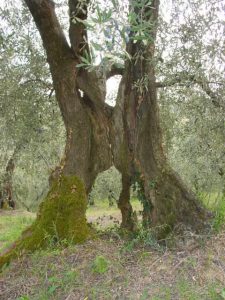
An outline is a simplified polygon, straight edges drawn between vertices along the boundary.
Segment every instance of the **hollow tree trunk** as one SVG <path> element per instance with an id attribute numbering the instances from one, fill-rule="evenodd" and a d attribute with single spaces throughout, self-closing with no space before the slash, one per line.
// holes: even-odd
<path id="1" fill-rule="evenodd" d="M 123 188 L 120 199 L 120 206 L 123 218 L 122 225 L 131 228 L 132 219 L 126 216 L 132 216 L 132 209 L 129 203 L 129 185 L 127 179 L 136 180 L 141 184 L 145 201 L 144 210 L 145 219 L 153 225 L 166 224 L 173 228 L 177 223 L 182 222 L 196 229 L 201 227 L 204 223 L 204 213 L 193 194 L 189 192 L 177 175 L 172 171 L 168 164 L 162 148 L 162 136 L 160 128 L 154 67 L 154 56 L 156 32 L 156 24 L 158 17 L 159 0 L 155 0 L 143 10 L 132 0 L 130 2 L 137 17 L 135 22 L 139 22 L 141 18 L 153 25 L 148 33 L 151 37 L 147 43 L 132 40 L 136 33 L 131 31 L 126 50 L 132 59 L 125 61 L 125 68 L 118 93 L 117 106 L 113 109 L 104 104 L 106 79 L 99 69 L 88 72 L 84 69 L 76 68 L 85 49 L 88 53 L 87 35 L 84 22 L 74 21 L 73 16 L 84 21 L 87 17 L 88 0 L 81 9 L 78 0 L 69 0 L 70 16 L 70 25 L 69 34 L 71 46 L 68 44 L 55 14 L 53 2 L 48 0 L 37 1 L 29 0 L 25 1 L 32 14 L 41 35 L 46 52 L 53 80 L 55 91 L 67 132 L 67 142 L 65 154 L 60 167 L 55 172 L 57 178 L 62 174 L 66 176 L 76 176 L 83 181 L 86 191 L 89 192 L 97 174 L 107 169 L 114 164 L 121 173 L 123 178 Z"/>
<path id="2" fill-rule="evenodd" d="M 125 62 L 125 67 L 118 92 L 117 103 L 114 109 L 105 104 L 106 77 L 98 68 L 89 72 L 82 68 L 76 68 L 85 49 L 88 53 L 87 35 L 84 23 L 76 20 L 86 20 L 88 0 L 81 7 L 78 0 L 69 0 L 70 16 L 70 25 L 69 34 L 71 46 L 67 41 L 55 14 L 53 1 L 47 0 L 25 0 L 41 35 L 44 47 L 46 51 L 57 99 L 65 125 L 67 134 L 67 140 L 65 154 L 59 167 L 55 169 L 50 179 L 52 186 L 48 195 L 41 206 L 37 220 L 16 245 L 10 253 L 0 260 L 0 265 L 22 248 L 33 250 L 44 243 L 44 234 L 46 230 L 49 235 L 58 239 L 68 238 L 77 241 L 84 240 L 90 233 L 85 219 L 86 202 L 84 190 L 89 193 L 97 174 L 107 169 L 113 164 L 122 173 L 122 191 L 120 197 L 119 204 L 122 214 L 122 226 L 129 229 L 134 228 L 132 207 L 129 202 L 131 182 L 137 181 L 141 187 L 144 210 L 143 214 L 145 223 L 152 226 L 157 225 L 167 225 L 167 229 L 172 228 L 181 222 L 195 230 L 199 230 L 204 226 L 205 214 L 194 195 L 190 193 L 179 178 L 171 169 L 168 164 L 162 148 L 162 137 L 160 128 L 154 67 L 154 47 L 156 32 L 156 25 L 150 31 L 151 39 L 147 44 L 140 41 L 134 42 L 132 29 L 126 51 L 130 54 L 131 59 Z M 151 24 L 156 24 L 158 13 L 159 1 L 155 0 L 140 14 Z M 138 19 L 140 6 L 136 5 L 135 10 Z M 116 74 L 112 67 L 111 74 Z"/>
<path id="3" fill-rule="evenodd" d="M 116 108 L 112 110 L 104 103 L 105 97 L 105 79 L 101 72 L 97 71 L 88 72 L 84 69 L 76 68 L 84 49 L 88 52 L 88 45 L 86 41 L 86 30 L 83 22 L 75 22 L 71 19 L 74 15 L 81 20 L 87 19 L 87 8 L 88 2 L 79 10 L 78 0 L 70 0 L 69 4 L 71 20 L 69 33 L 71 45 L 70 48 L 55 15 L 53 2 L 47 0 L 39 1 L 26 1 L 26 2 L 33 16 L 42 37 L 43 43 L 46 50 L 57 98 L 67 131 L 67 142 L 65 156 L 58 171 L 67 176 L 75 175 L 83 181 L 87 192 L 89 192 L 97 174 L 105 170 L 114 164 L 121 173 L 123 178 L 123 188 L 120 198 L 120 206 L 123 218 L 122 225 L 131 229 L 132 217 L 132 209 L 129 203 L 129 195 L 127 177 L 132 181 L 137 180 L 141 184 L 145 201 L 144 214 L 146 220 L 153 225 L 162 224 L 167 224 L 172 227 L 181 221 L 194 228 L 200 228 L 204 222 L 204 214 L 196 199 L 187 189 L 179 178 L 169 167 L 162 148 L 162 137 L 160 128 L 154 67 L 154 52 L 156 32 L 156 26 L 152 26 L 149 33 L 151 40 L 146 44 L 141 41 L 134 42 L 132 29 L 126 51 L 130 54 L 131 60 L 126 61 L 125 68 L 119 90 Z M 138 21 L 140 16 L 152 24 L 157 24 L 159 1 L 154 0 L 151 5 L 143 11 L 131 1 L 131 7 L 134 6 Z"/>

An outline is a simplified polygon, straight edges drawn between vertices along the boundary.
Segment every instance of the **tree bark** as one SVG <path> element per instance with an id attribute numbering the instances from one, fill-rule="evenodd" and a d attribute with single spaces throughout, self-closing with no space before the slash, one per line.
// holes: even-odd
<path id="1" fill-rule="evenodd" d="M 122 188 L 119 199 L 118 206 L 121 211 L 122 218 L 121 227 L 129 230 L 132 231 L 135 229 L 135 221 L 133 217 L 133 211 L 132 207 L 130 203 L 130 196 L 131 178 L 126 174 L 122 174 Z"/>
<path id="2" fill-rule="evenodd" d="M 123 77 L 120 86 L 117 102 L 117 106 L 114 112 L 114 123 L 118 130 L 120 126 L 123 130 L 120 137 L 116 137 L 114 145 L 114 157 L 117 159 L 115 164 L 119 170 L 124 168 L 124 163 L 130 177 L 138 182 L 143 194 L 142 196 L 144 209 L 143 216 L 145 223 L 151 226 L 165 225 L 166 233 L 180 223 L 184 224 L 193 230 L 199 230 L 203 229 L 205 225 L 206 215 L 204 210 L 192 192 L 190 192 L 176 173 L 169 167 L 162 145 L 162 135 L 160 127 L 158 106 L 157 101 L 157 89 L 154 66 L 154 57 L 156 30 L 156 26 L 154 26 L 151 32 L 152 42 L 146 46 L 141 42 L 129 42 L 127 46 L 127 51 L 133 59 L 126 63 Z M 159 1 L 155 0 L 151 5 L 149 19 L 155 25 L 158 17 Z M 135 55 L 139 52 L 139 56 Z"/>

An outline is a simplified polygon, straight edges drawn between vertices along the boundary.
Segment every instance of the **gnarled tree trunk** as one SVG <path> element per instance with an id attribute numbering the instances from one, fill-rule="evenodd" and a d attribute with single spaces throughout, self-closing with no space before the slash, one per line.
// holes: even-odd
<path id="1" fill-rule="evenodd" d="M 144 209 L 143 214 L 144 223 L 151 226 L 162 225 L 166 226 L 166 233 L 179 223 L 183 223 L 195 230 L 199 230 L 203 228 L 205 224 L 205 212 L 194 195 L 187 188 L 176 173 L 171 169 L 164 154 L 162 146 L 162 135 L 160 127 L 155 74 L 154 69 L 154 43 L 156 35 L 156 25 L 151 30 L 152 43 L 145 45 L 141 42 L 132 43 L 132 31 L 130 35 L 130 41 L 127 45 L 127 51 L 133 59 L 126 62 L 125 67 L 118 94 L 117 105 L 114 112 L 114 119 L 115 132 L 121 131 L 119 137 L 115 135 L 113 151 L 114 150 L 115 165 L 121 172 L 125 169 L 129 176 L 138 182 L 143 194 L 142 196 Z M 155 0 L 152 3 L 148 11 L 146 9 L 146 20 L 155 25 L 158 17 L 159 1 Z"/>
<path id="2" fill-rule="evenodd" d="M 84 23 L 73 20 L 74 16 L 82 20 L 87 19 L 87 8 L 89 1 L 84 2 L 82 8 L 78 0 L 69 0 L 70 16 L 70 25 L 69 34 L 71 46 L 68 44 L 55 14 L 53 2 L 48 0 L 26 0 L 27 4 L 41 35 L 49 64 L 58 101 L 67 132 L 67 142 L 65 154 L 60 171 L 65 176 L 75 175 L 83 181 L 88 194 L 98 173 L 108 169 L 113 163 L 122 175 L 122 191 L 120 196 L 119 207 L 122 213 L 122 226 L 133 229 L 132 207 L 129 203 L 129 187 L 135 179 L 141 184 L 145 201 L 144 210 L 144 219 L 152 225 L 168 224 L 172 229 L 177 223 L 181 222 L 195 229 L 199 229 L 204 225 L 205 213 L 192 193 L 188 191 L 178 176 L 169 166 L 162 148 L 162 136 L 159 123 L 159 115 L 157 101 L 157 88 L 154 69 L 154 54 L 159 4 L 159 0 L 154 0 L 151 5 L 141 12 L 143 19 L 154 25 L 150 31 L 151 38 L 147 44 L 140 41 L 134 42 L 132 38 L 135 33 L 131 31 L 126 50 L 132 59 L 125 61 L 125 67 L 119 89 L 116 107 L 111 109 L 105 102 L 107 76 L 98 69 L 88 72 L 83 68 L 76 68 L 85 49 L 88 53 L 87 35 Z M 140 8 L 130 1 L 136 15 L 139 21 Z M 108 75 L 117 74 L 114 68 Z"/>
<path id="3" fill-rule="evenodd" d="M 181 222 L 195 230 L 199 230 L 204 226 L 205 214 L 194 195 L 190 193 L 179 178 L 171 169 L 168 164 L 162 148 L 162 136 L 159 123 L 159 117 L 154 69 L 154 52 L 156 32 L 156 25 L 151 28 L 151 40 L 146 44 L 141 41 L 134 43 L 131 30 L 129 42 L 126 49 L 132 59 L 126 61 L 118 93 L 116 108 L 111 108 L 105 103 L 106 89 L 106 79 L 110 76 L 122 72 L 113 67 L 106 76 L 98 68 L 89 72 L 83 68 L 76 68 L 85 49 L 88 53 L 87 35 L 84 22 L 73 22 L 73 17 L 84 21 L 87 17 L 87 8 L 89 1 L 83 2 L 82 10 L 78 0 L 69 0 L 70 16 L 70 27 L 69 32 L 70 46 L 67 41 L 55 14 L 54 3 L 50 0 L 25 0 L 43 40 L 43 45 L 46 51 L 57 99 L 65 125 L 67 134 L 67 141 L 65 153 L 61 164 L 51 176 L 56 189 L 62 192 L 60 185 L 72 176 L 78 177 L 84 184 L 87 193 L 89 193 L 97 174 L 107 169 L 113 164 L 122 173 L 122 190 L 118 204 L 122 214 L 122 226 L 131 230 L 135 227 L 132 208 L 129 202 L 131 182 L 137 181 L 141 186 L 144 202 L 144 210 L 143 215 L 146 225 L 166 225 L 170 228 Z M 154 0 L 144 12 L 144 18 L 152 24 L 156 24 L 158 16 L 159 0 Z M 39 213 L 45 215 L 47 210 L 51 210 L 51 206 L 43 204 Z M 35 232 L 43 218 L 40 216 L 30 233 Z M 55 195 L 53 189 L 45 201 L 53 201 Z M 76 186 L 70 185 L 69 193 L 76 193 Z M 138 5 L 134 10 L 138 17 Z M 85 209 L 82 209 L 83 219 L 85 218 Z M 67 218 L 72 218 L 72 214 L 63 216 Z M 55 220 L 54 211 L 51 217 Z"/>

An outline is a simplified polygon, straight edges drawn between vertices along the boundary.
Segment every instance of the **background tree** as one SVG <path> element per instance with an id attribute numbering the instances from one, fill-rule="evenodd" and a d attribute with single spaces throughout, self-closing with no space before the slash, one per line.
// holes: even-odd
<path id="1" fill-rule="evenodd" d="M 224 17 L 224 2 L 187 1 L 181 5 L 178 1 L 169 6 L 169 13 L 166 19 L 160 21 L 163 30 L 159 30 L 158 41 L 158 54 L 161 59 L 157 67 L 157 75 L 164 80 L 164 88 L 160 90 L 160 99 L 163 127 L 170 161 L 175 168 L 197 192 L 210 192 L 221 191 L 224 181 L 219 170 L 224 169 L 224 114 L 225 110 L 224 93 L 225 84 L 223 76 L 224 60 L 224 47 L 223 30 L 220 23 Z M 165 49 L 165 40 L 167 45 Z"/>
<path id="2" fill-rule="evenodd" d="M 58 162 L 63 153 L 64 145 L 64 130 L 58 107 L 55 101 L 54 93 L 50 76 L 45 57 L 41 47 L 39 35 L 35 31 L 33 23 L 27 16 L 26 11 L 23 6 L 8 2 L 1 10 L 1 37 L 0 41 L 1 45 L 0 60 L 1 75 L 0 94 L 1 145 L 0 156 L 1 160 L 0 171 L 0 185 L 3 191 L 6 177 L 10 180 L 12 187 L 11 193 L 13 198 L 16 203 L 17 208 L 23 207 L 29 210 L 36 208 L 48 189 L 48 182 L 47 178 L 50 172 Z M 15 170 L 9 174 L 6 171 L 7 166 L 13 158 Z M 58 137 L 57 141 L 54 136 Z"/>

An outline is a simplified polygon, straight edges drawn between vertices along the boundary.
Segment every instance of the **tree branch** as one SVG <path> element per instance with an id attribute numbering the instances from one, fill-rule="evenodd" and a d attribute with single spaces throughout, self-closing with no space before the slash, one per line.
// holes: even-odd
<path id="1" fill-rule="evenodd" d="M 42 38 L 43 44 L 45 49 L 47 53 L 47 59 L 50 65 L 58 64 L 64 60 L 69 55 L 71 58 L 71 50 L 66 40 L 65 36 L 55 13 L 55 6 L 53 1 L 49 0 L 24 0 L 29 9 L 32 15 Z"/>
<path id="2" fill-rule="evenodd" d="M 25 81 L 20 83 L 21 87 L 22 86 L 32 83 L 36 83 L 34 84 L 38 83 L 40 84 L 45 88 L 51 90 L 53 86 L 52 84 L 39 78 L 35 78 L 37 79 L 29 79 Z"/>
<path id="3" fill-rule="evenodd" d="M 219 96 L 210 88 L 210 84 L 223 85 L 221 82 L 209 82 L 200 78 L 195 77 L 195 75 L 189 74 L 182 74 L 184 73 L 181 74 L 176 76 L 176 77 L 169 81 L 161 82 L 156 82 L 156 87 L 159 88 L 170 87 L 175 85 L 184 86 L 189 86 L 192 84 L 197 84 L 211 99 L 214 106 L 219 107 L 223 107 L 223 105 L 221 103 Z"/>
<path id="4" fill-rule="evenodd" d="M 124 71 L 124 67 L 120 64 L 116 64 L 116 63 L 112 65 L 110 69 L 106 72 L 106 79 L 108 79 L 114 76 L 119 75 L 123 76 Z"/>
<path id="5" fill-rule="evenodd" d="M 209 82 L 196 80 L 194 81 L 193 82 L 199 85 L 202 89 L 211 99 L 214 106 L 218 107 L 222 107 L 222 105 L 218 95 L 213 91 L 212 90 L 209 85 Z"/>
<path id="6" fill-rule="evenodd" d="M 87 20 L 87 12 L 88 8 L 89 0 L 80 1 L 78 0 L 69 0 L 69 7 L 70 21 L 69 36 L 72 48 L 76 57 L 78 57 L 82 55 L 86 49 L 89 53 L 89 50 L 87 40 L 87 33 L 85 23 L 86 18 Z"/>
<path id="7" fill-rule="evenodd" d="M 90 100 L 96 104 L 104 103 L 105 102 L 106 92 L 106 83 L 105 79 L 101 73 L 96 70 L 89 72 L 88 71 L 84 69 L 80 69 L 78 73 L 77 80 L 77 84 L 80 90 L 84 92 L 89 98 Z"/>
<path id="8" fill-rule="evenodd" d="M 154 83 L 156 84 L 156 88 L 162 88 L 174 86 L 175 85 L 179 85 L 184 86 L 188 83 L 184 83 L 184 80 L 182 83 L 182 79 L 180 77 L 176 77 L 171 80 L 170 81 L 158 82 Z"/>

